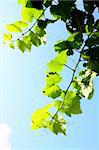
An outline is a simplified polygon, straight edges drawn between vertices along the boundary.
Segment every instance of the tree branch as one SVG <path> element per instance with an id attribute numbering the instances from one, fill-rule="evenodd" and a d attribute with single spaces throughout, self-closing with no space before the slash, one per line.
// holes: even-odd
<path id="1" fill-rule="evenodd" d="M 65 97 L 73 81 L 77 68 L 81 60 L 82 53 L 86 45 L 86 42 L 90 37 L 90 36 L 92 33 L 95 27 L 95 24 L 92 30 L 88 36 L 86 40 L 86 41 L 85 41 L 80 53 L 77 63 L 75 66 L 75 68 L 74 68 L 71 80 L 65 92 L 64 91 L 65 95 Z M 49 122 L 51 123 L 54 119 L 55 117 L 61 109 L 64 103 L 64 98 L 60 106 L 60 107 L 56 112 L 52 118 L 53 119 Z"/>
<path id="2" fill-rule="evenodd" d="M 20 39 L 26 34 L 33 29 L 33 27 L 37 24 L 39 20 L 47 9 L 49 7 L 45 8 L 41 15 L 37 18 L 39 19 L 36 19 L 36 20 L 33 24 L 28 30 L 21 34 L 23 35 L 19 36 L 20 37 L 14 40 L 11 41 L 14 42 Z"/>

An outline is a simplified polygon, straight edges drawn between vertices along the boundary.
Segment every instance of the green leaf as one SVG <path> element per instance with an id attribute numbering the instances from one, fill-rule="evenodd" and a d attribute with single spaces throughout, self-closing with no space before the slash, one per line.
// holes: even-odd
<path id="1" fill-rule="evenodd" d="M 67 49 L 66 42 L 64 41 L 56 41 L 58 42 L 54 45 L 54 49 L 56 52 L 60 52 Z"/>
<path id="2" fill-rule="evenodd" d="M 10 48 L 15 49 L 15 45 L 12 43 L 10 43 L 9 46 Z"/>
<path id="3" fill-rule="evenodd" d="M 62 8 L 58 5 L 51 5 L 50 10 L 51 13 L 55 18 L 59 19 L 63 19 L 64 18 L 65 20 L 64 11 L 60 9 Z"/>
<path id="4" fill-rule="evenodd" d="M 57 55 L 57 56 L 48 63 L 48 69 L 52 72 L 57 72 L 57 73 L 61 71 L 62 71 L 63 68 L 65 63 L 67 63 L 67 59 L 66 50 L 61 52 Z"/>
<path id="5" fill-rule="evenodd" d="M 61 89 L 56 85 L 54 85 L 50 87 L 45 87 L 45 89 L 43 91 L 44 95 L 45 95 L 54 99 L 60 96 L 61 92 Z"/>
<path id="6" fill-rule="evenodd" d="M 46 28 L 48 24 L 53 23 L 57 21 L 57 18 L 56 20 L 46 19 L 44 20 L 39 20 L 37 25 L 38 25 L 39 28 L 44 29 Z"/>
<path id="7" fill-rule="evenodd" d="M 43 9 L 43 4 L 42 6 L 43 2 L 42 0 L 40 1 L 32 0 L 34 1 L 28 0 L 26 4 L 26 7 L 31 8 L 35 8 L 39 10 Z"/>
<path id="8" fill-rule="evenodd" d="M 58 84 L 62 79 L 62 78 L 59 74 L 51 72 L 49 72 L 46 77 L 46 87 L 49 87 L 55 84 Z"/>
<path id="9" fill-rule="evenodd" d="M 44 125 L 47 120 L 50 116 L 48 112 L 51 107 L 52 107 L 52 103 L 49 104 L 42 108 L 35 111 L 32 115 L 32 129 L 34 130 L 44 127 Z"/>
<path id="10" fill-rule="evenodd" d="M 29 51 L 31 50 L 32 42 L 31 43 L 31 39 L 27 34 L 25 37 L 24 35 L 22 39 L 26 46 Z"/>
<path id="11" fill-rule="evenodd" d="M 38 47 L 42 44 L 41 43 L 40 39 L 36 36 L 35 35 L 32 41 L 33 44 Z"/>
<path id="12" fill-rule="evenodd" d="M 6 27 L 6 29 L 10 32 L 21 32 L 22 31 L 19 27 L 14 24 L 8 24 Z"/>
<path id="13" fill-rule="evenodd" d="M 57 134 L 61 133 L 66 136 L 66 122 L 63 117 L 62 117 L 58 115 L 57 116 L 54 120 L 53 122 L 48 123 L 47 128 L 53 132 L 54 134 L 59 135 Z"/>
<path id="14" fill-rule="evenodd" d="M 38 23 L 38 27 L 42 29 L 45 29 L 47 25 L 47 22 L 43 20 L 39 20 Z"/>
<path id="15" fill-rule="evenodd" d="M 74 0 L 73 2 L 69 1 L 71 2 L 67 1 L 63 1 L 61 2 L 60 0 L 58 5 L 51 5 L 50 10 L 50 12 L 55 18 L 63 20 L 65 23 L 67 18 L 68 19 L 69 18 L 71 13 L 71 9 L 74 4 Z"/>
<path id="16" fill-rule="evenodd" d="M 99 44 L 99 38 L 91 37 L 90 38 L 86 40 L 86 46 L 90 47 L 94 46 L 98 46 Z"/>
<path id="17" fill-rule="evenodd" d="M 54 102 L 54 107 L 61 110 L 59 110 L 59 111 L 68 115 L 69 116 L 71 116 L 73 114 L 81 114 L 82 112 L 80 106 L 80 99 L 81 99 L 79 95 L 78 96 L 76 92 L 68 91 L 66 95 L 64 93 L 64 96 L 62 96 L 63 100 L 62 101 L 56 100 Z"/>
<path id="18" fill-rule="evenodd" d="M 29 8 L 23 7 L 21 12 L 22 20 L 30 22 L 32 22 L 33 18 L 33 14 L 32 13 L 33 9 L 31 8 Z"/>
<path id="19" fill-rule="evenodd" d="M 87 34 L 89 35 L 90 33 L 88 27 L 88 25 L 86 25 L 85 28 Z"/>
<path id="20" fill-rule="evenodd" d="M 37 26 L 36 27 L 35 25 L 34 30 L 37 36 L 42 37 L 44 37 L 46 33 L 46 31 L 42 29 Z"/>
<path id="21" fill-rule="evenodd" d="M 90 60 L 90 56 L 83 54 L 81 54 L 81 57 L 86 60 Z"/>
<path id="22" fill-rule="evenodd" d="M 93 30 L 94 20 L 94 16 L 91 14 L 90 13 L 87 17 L 87 19 L 85 29 L 87 34 L 91 34 L 89 33 Z"/>
<path id="23" fill-rule="evenodd" d="M 28 27 L 28 23 L 24 21 L 18 21 L 14 22 L 15 25 L 20 28 L 27 28 Z"/>
<path id="24" fill-rule="evenodd" d="M 93 71 L 99 74 L 99 58 L 97 57 L 99 56 L 95 56 L 98 58 L 97 60 L 94 60 L 94 59 L 88 62 L 88 68 L 89 68 Z"/>
<path id="25" fill-rule="evenodd" d="M 38 41 L 40 45 L 43 44 L 41 45 L 46 44 L 46 31 L 45 30 L 40 28 L 37 26 L 34 27 L 34 32 L 39 41 Z"/>
<path id="26" fill-rule="evenodd" d="M 77 32 L 76 32 L 72 34 L 67 38 L 66 43 L 67 49 L 80 49 L 81 45 L 82 47 L 83 38 L 82 34 L 81 34 Z"/>
<path id="27" fill-rule="evenodd" d="M 61 107 L 62 101 L 56 100 L 54 102 L 54 107 L 58 109 Z"/>
<path id="28" fill-rule="evenodd" d="M 99 38 L 99 32 L 97 30 L 95 33 L 94 31 L 91 35 L 92 37 L 96 39 L 97 38 Z"/>
<path id="29" fill-rule="evenodd" d="M 3 40 L 9 42 L 10 42 L 12 38 L 12 34 L 8 34 L 10 33 L 6 34 L 4 32 L 3 36 Z"/>
<path id="30" fill-rule="evenodd" d="M 76 39 L 75 38 L 79 33 L 80 32 L 76 32 L 72 34 L 67 38 L 67 41 L 72 42 Z"/>
<path id="31" fill-rule="evenodd" d="M 82 112 L 81 108 L 80 107 L 80 101 L 81 97 L 80 96 L 75 93 L 77 92 L 68 91 L 65 97 L 64 98 L 64 104 L 63 109 L 67 115 L 71 116 L 71 114 L 81 114 Z"/>
<path id="32" fill-rule="evenodd" d="M 82 36 L 83 35 L 81 35 L 77 32 L 76 32 L 72 34 L 66 39 L 68 40 L 62 41 L 58 41 L 54 46 L 54 50 L 58 52 L 60 52 L 64 50 L 67 50 L 68 48 L 68 53 L 67 51 L 68 55 L 73 55 L 73 49 L 79 49 L 81 46 L 83 41 Z"/>
<path id="33" fill-rule="evenodd" d="M 30 52 L 31 50 L 31 48 L 32 44 L 31 39 L 29 35 L 24 35 L 22 39 L 23 40 L 17 40 L 17 45 L 19 49 L 23 52 L 27 51 Z"/>
<path id="34" fill-rule="evenodd" d="M 17 40 L 17 45 L 19 49 L 23 52 L 26 51 L 27 47 L 27 45 L 21 40 Z"/>
<path id="35" fill-rule="evenodd" d="M 66 132 L 65 128 L 62 128 L 61 124 L 58 122 L 54 122 L 50 125 L 49 129 L 55 134 L 58 135 L 58 133 L 61 133 L 65 135 L 67 134 L 64 132 Z"/>
<path id="36" fill-rule="evenodd" d="M 39 10 L 34 8 L 30 8 L 24 7 L 22 9 L 21 15 L 23 20 L 25 21 L 32 22 L 33 18 L 38 19 L 40 16 L 40 19 L 43 15 L 43 10 Z"/>
<path id="37" fill-rule="evenodd" d="M 18 0 L 18 4 L 21 4 L 25 6 L 25 5 L 27 1 L 28 0 Z"/>
<path id="38" fill-rule="evenodd" d="M 91 98 L 92 100 L 92 98 L 94 94 L 94 86 L 93 86 L 91 91 L 88 96 L 89 101 Z"/>
<path id="39" fill-rule="evenodd" d="M 29 36 L 31 40 L 32 44 L 33 44 L 38 47 L 41 45 L 41 41 L 37 35 L 32 31 L 29 33 Z"/>
<path id="40" fill-rule="evenodd" d="M 74 81 L 75 84 L 75 81 L 77 86 L 72 86 L 78 91 L 76 92 L 82 95 L 82 96 L 88 99 L 91 99 L 93 95 L 94 91 L 93 80 L 96 76 L 96 73 L 95 72 L 91 72 L 90 68 L 89 70 L 88 68 L 83 76 L 82 74 L 79 80 L 79 78 L 75 78 Z"/>
<path id="41" fill-rule="evenodd" d="M 67 54 L 67 56 L 73 55 L 74 53 L 75 52 L 71 49 L 68 49 Z"/>
<path id="42" fill-rule="evenodd" d="M 52 4 L 52 0 L 44 0 L 44 3 L 43 3 L 46 8 L 50 6 Z"/>
<path id="43" fill-rule="evenodd" d="M 38 18 L 40 19 L 43 16 L 43 10 L 38 10 L 38 9 L 32 8 L 33 9 L 32 14 L 35 19 L 38 19 Z M 41 17 L 40 17 L 41 16 Z M 40 18 L 39 17 L 40 17 Z"/>

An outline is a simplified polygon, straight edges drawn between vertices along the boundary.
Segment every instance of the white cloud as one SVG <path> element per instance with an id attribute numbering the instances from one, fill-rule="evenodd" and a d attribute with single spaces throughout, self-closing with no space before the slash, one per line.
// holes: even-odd
<path id="1" fill-rule="evenodd" d="M 4 123 L 0 123 L 0 150 L 11 150 L 11 145 L 9 139 L 10 133 L 11 131 L 8 125 L 9 124 Z"/>

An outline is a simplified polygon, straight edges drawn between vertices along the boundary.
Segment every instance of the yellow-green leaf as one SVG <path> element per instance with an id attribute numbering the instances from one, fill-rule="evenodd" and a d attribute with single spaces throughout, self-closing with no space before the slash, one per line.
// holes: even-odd
<path id="1" fill-rule="evenodd" d="M 34 18 L 37 19 L 43 14 L 43 10 L 39 10 L 35 8 L 34 7 L 32 13 Z"/>
<path id="2" fill-rule="evenodd" d="M 32 115 L 32 128 L 33 130 L 43 127 L 44 122 L 45 124 L 46 118 L 47 120 L 50 116 L 48 112 L 48 110 L 52 107 L 52 103 L 49 104 L 42 108 L 35 111 Z"/>
<path id="3" fill-rule="evenodd" d="M 66 50 L 65 50 L 61 52 L 57 55 L 57 56 L 48 63 L 48 69 L 52 72 L 57 72 L 57 73 L 61 71 L 62 71 L 63 68 L 65 63 L 67 62 L 67 57 Z"/>
<path id="4" fill-rule="evenodd" d="M 3 37 L 4 42 L 5 41 L 9 41 L 7 42 L 11 41 L 12 37 L 12 34 L 5 34 L 4 32 Z"/>
<path id="5" fill-rule="evenodd" d="M 18 0 L 18 4 L 20 4 L 25 5 L 27 1 L 28 0 Z"/>
<path id="6" fill-rule="evenodd" d="M 14 24 L 8 24 L 6 27 L 6 29 L 10 32 L 21 32 L 22 31 L 19 27 Z"/>
<path id="7" fill-rule="evenodd" d="M 80 105 L 80 101 L 81 97 L 80 96 L 75 93 L 77 92 L 70 91 L 69 90 L 64 98 L 64 104 L 63 108 L 62 108 L 65 113 L 70 116 L 72 115 L 70 114 L 81 114 L 82 112 Z"/>
<path id="8" fill-rule="evenodd" d="M 43 92 L 45 93 L 43 94 L 54 99 L 57 97 L 59 97 L 61 93 L 61 89 L 56 85 L 54 85 L 50 87 L 46 87 Z"/>
<path id="9" fill-rule="evenodd" d="M 25 50 L 26 52 L 27 46 L 22 40 L 21 40 L 17 40 L 17 45 L 20 50 L 24 53 Z"/>
<path id="10" fill-rule="evenodd" d="M 15 49 L 15 45 L 12 43 L 10 43 L 9 46 L 10 48 Z"/>
<path id="11" fill-rule="evenodd" d="M 24 28 L 28 27 L 28 23 L 24 21 L 18 21 L 14 22 L 15 25 L 20 28 Z"/>
<path id="12" fill-rule="evenodd" d="M 67 41 L 73 42 L 75 40 L 75 36 L 80 33 L 78 32 L 76 32 L 72 34 L 67 38 Z"/>
<path id="13" fill-rule="evenodd" d="M 56 73 L 50 72 L 49 72 L 46 77 L 46 87 L 50 87 L 51 86 L 59 83 L 62 79 L 62 77 L 58 74 L 55 72 Z"/>
<path id="14" fill-rule="evenodd" d="M 23 7 L 22 10 L 21 15 L 23 20 L 25 21 L 32 22 L 33 18 L 32 10 L 34 9 L 30 8 Z"/>

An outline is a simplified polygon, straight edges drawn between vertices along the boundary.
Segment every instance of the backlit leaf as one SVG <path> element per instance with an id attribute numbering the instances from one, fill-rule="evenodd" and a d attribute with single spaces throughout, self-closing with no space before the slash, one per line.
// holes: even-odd
<path id="1" fill-rule="evenodd" d="M 26 35 L 26 37 L 25 35 L 22 39 L 26 46 L 29 51 L 31 50 L 31 47 L 32 45 L 30 37 Z"/>
<path id="2" fill-rule="evenodd" d="M 17 45 L 19 49 L 23 52 L 26 51 L 27 47 L 27 45 L 21 40 L 17 40 Z"/>
<path id="3" fill-rule="evenodd" d="M 3 40 L 8 42 L 11 41 L 12 37 L 12 34 L 8 34 L 10 33 L 6 34 L 4 32 L 3 36 Z"/>
<path id="4" fill-rule="evenodd" d="M 58 135 L 59 133 L 63 133 L 61 134 L 66 135 L 66 122 L 63 117 L 62 117 L 58 115 L 54 121 L 49 123 L 47 127 L 47 128 L 53 132 L 54 134 Z"/>
<path id="5" fill-rule="evenodd" d="M 72 34 L 67 38 L 67 41 L 73 42 L 75 40 L 75 36 L 80 32 L 76 32 Z"/>
<path id="6" fill-rule="evenodd" d="M 44 94 L 45 95 L 54 99 L 57 97 L 59 97 L 61 93 L 61 89 L 56 85 L 54 85 L 50 87 L 46 87 L 43 92 Z"/>
<path id="7" fill-rule="evenodd" d="M 35 19 L 38 19 L 40 17 L 41 18 L 43 16 L 43 10 L 39 10 L 34 8 L 33 7 L 32 14 Z M 41 16 L 41 17 L 40 16 Z"/>
<path id="8" fill-rule="evenodd" d="M 20 4 L 25 5 L 27 1 L 28 0 L 18 0 L 18 4 Z"/>
<path id="9" fill-rule="evenodd" d="M 28 27 L 28 23 L 27 23 L 24 21 L 17 21 L 13 23 L 20 28 L 24 28 Z"/>
<path id="10" fill-rule="evenodd" d="M 55 84 L 58 84 L 62 79 L 62 78 L 59 74 L 51 72 L 49 72 L 46 77 L 46 86 L 49 87 Z"/>
<path id="11" fill-rule="evenodd" d="M 12 43 L 10 43 L 9 46 L 10 48 L 15 49 L 15 45 Z"/>
<path id="12" fill-rule="evenodd" d="M 52 106 L 51 102 L 50 104 L 49 104 L 42 108 L 35 111 L 32 115 L 32 129 L 35 130 L 39 128 L 43 127 L 45 122 L 50 116 L 48 113 L 49 110 Z"/>
<path id="13" fill-rule="evenodd" d="M 93 95 L 94 91 L 93 79 L 96 77 L 96 73 L 94 72 L 90 72 L 90 70 L 87 70 L 83 76 L 82 74 L 80 79 L 77 78 L 77 80 L 75 77 L 74 82 L 78 85 L 73 87 L 77 90 L 78 94 L 79 93 L 83 96 L 88 99 L 91 99 Z"/>
<path id="14" fill-rule="evenodd" d="M 38 36 L 32 31 L 29 33 L 29 36 L 31 40 L 32 44 L 33 44 L 38 47 L 41 45 L 41 42 Z"/>
<path id="15" fill-rule="evenodd" d="M 81 114 L 82 112 L 80 106 L 80 96 L 77 95 L 76 92 L 68 91 L 66 95 L 63 96 L 63 100 L 62 101 L 56 100 L 54 102 L 54 106 L 58 109 L 60 109 L 60 112 L 65 113 L 69 116 L 71 116 L 73 114 Z"/>
<path id="16" fill-rule="evenodd" d="M 35 25 L 34 30 L 37 36 L 42 37 L 46 34 L 46 31 L 45 30 L 40 28 L 37 26 L 36 27 Z"/>
<path id="17" fill-rule="evenodd" d="M 23 7 L 21 12 L 22 20 L 30 22 L 32 22 L 33 18 L 33 14 L 32 13 L 33 9 L 31 8 L 29 8 Z"/>
<path id="18" fill-rule="evenodd" d="M 67 58 L 66 51 L 63 51 L 61 52 L 53 59 L 48 63 L 48 69 L 52 72 L 57 72 L 58 74 L 58 72 L 62 71 L 63 68 L 65 63 L 67 62 Z"/>
<path id="19" fill-rule="evenodd" d="M 65 97 L 64 98 L 64 104 L 62 109 L 64 110 L 67 115 L 71 116 L 71 114 L 81 114 L 82 112 L 80 106 L 80 98 L 81 100 L 80 96 L 77 95 L 76 92 L 68 91 Z"/>
<path id="20" fill-rule="evenodd" d="M 10 32 L 21 32 L 22 31 L 19 27 L 14 24 L 8 24 L 6 27 L 6 29 Z"/>

